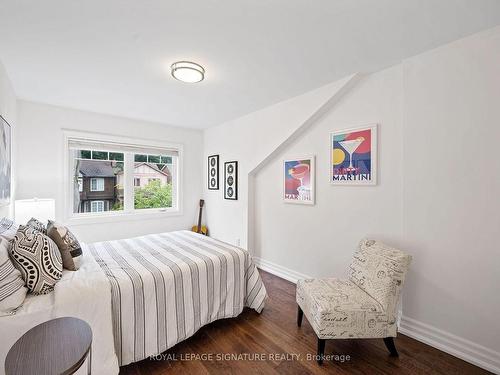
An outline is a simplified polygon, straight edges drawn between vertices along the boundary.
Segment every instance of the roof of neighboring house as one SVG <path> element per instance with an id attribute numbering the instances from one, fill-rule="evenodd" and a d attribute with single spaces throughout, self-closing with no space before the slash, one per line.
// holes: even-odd
<path id="1" fill-rule="evenodd" d="M 155 171 L 166 176 L 170 176 L 170 172 L 167 166 L 163 166 L 165 167 L 163 169 L 159 169 L 157 165 L 158 164 L 153 163 L 139 162 L 135 162 L 134 168 L 137 168 L 142 165 L 145 165 L 149 167 Z"/>
<path id="2" fill-rule="evenodd" d="M 115 177 L 115 173 L 112 166 L 112 162 L 108 161 L 86 160 L 79 160 L 79 169 L 81 174 L 85 177 Z"/>
<path id="3" fill-rule="evenodd" d="M 162 169 L 161 170 L 161 171 L 170 176 L 171 174 L 171 173 L 167 165 L 164 165 Z"/>

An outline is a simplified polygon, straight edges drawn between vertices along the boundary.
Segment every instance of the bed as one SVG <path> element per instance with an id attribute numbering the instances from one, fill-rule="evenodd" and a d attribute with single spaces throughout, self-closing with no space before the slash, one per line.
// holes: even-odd
<path id="1" fill-rule="evenodd" d="M 31 327 L 46 320 L 61 316 L 76 316 L 88 321 L 94 332 L 92 372 L 96 374 L 112 374 L 118 372 L 118 366 L 138 361 L 160 353 L 191 336 L 203 326 L 215 320 L 238 316 L 245 306 L 262 312 L 267 294 L 257 269 L 247 251 L 205 236 L 187 231 L 168 232 L 121 240 L 83 244 L 84 256 L 82 268 L 76 272 L 64 271 L 63 279 L 57 284 L 53 293 L 45 296 L 30 297 L 15 316 L 0 318 L 2 333 L 6 330 L 8 339 L 0 345 L 2 364 L 8 350 L 19 337 Z"/>
<path id="2" fill-rule="evenodd" d="M 266 291 L 259 274 L 248 253 L 241 249 L 202 235 L 187 231 L 179 231 L 145 236 L 125 240 L 101 242 L 87 245 L 87 251 L 91 253 L 108 278 L 111 286 L 111 299 L 115 348 L 119 363 L 123 365 L 141 360 L 151 355 L 160 353 L 192 335 L 201 327 L 218 319 L 234 317 L 240 314 L 245 306 L 252 308 L 259 312 L 263 309 L 266 295 Z"/>

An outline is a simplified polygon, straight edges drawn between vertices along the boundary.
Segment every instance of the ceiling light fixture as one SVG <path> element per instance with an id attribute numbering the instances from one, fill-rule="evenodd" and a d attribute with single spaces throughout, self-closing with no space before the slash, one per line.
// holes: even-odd
<path id="1" fill-rule="evenodd" d="M 179 61 L 171 64 L 171 73 L 174 78 L 180 81 L 188 83 L 196 83 L 202 81 L 204 78 L 205 72 L 204 68 L 200 65 L 193 62 L 185 61 Z"/>

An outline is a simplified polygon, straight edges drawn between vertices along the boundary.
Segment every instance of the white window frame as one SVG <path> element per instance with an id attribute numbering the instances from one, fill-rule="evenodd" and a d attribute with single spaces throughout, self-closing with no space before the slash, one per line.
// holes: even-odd
<path id="1" fill-rule="evenodd" d="M 90 179 L 90 191 L 93 192 L 100 192 L 105 191 L 105 182 L 104 178 L 100 177 L 94 177 Z M 93 182 L 97 182 L 95 184 L 95 189 L 94 186 Z"/>
<path id="2" fill-rule="evenodd" d="M 90 212 L 92 213 L 96 213 L 105 212 L 105 202 L 102 200 L 92 200 L 94 201 L 90 201 Z M 102 210 L 93 210 L 93 205 L 100 203 L 102 204 Z"/>
<path id="3" fill-rule="evenodd" d="M 141 178 L 134 177 L 134 187 L 141 187 Z M 138 183 L 138 184 L 135 183 L 139 182 Z"/>
<path id="4" fill-rule="evenodd" d="M 180 143 L 174 143 L 159 139 L 130 138 L 102 133 L 95 133 L 63 129 L 63 142 L 62 152 L 63 156 L 64 208 L 63 219 L 72 225 L 83 225 L 91 223 L 100 223 L 122 221 L 131 221 L 183 215 L 183 154 L 184 146 Z M 97 213 L 73 213 L 74 183 L 71 157 L 70 143 L 75 140 L 103 144 L 122 145 L 126 147 L 134 147 L 150 149 L 167 150 L 175 150 L 178 158 L 173 158 L 172 170 L 172 181 L 174 188 L 172 192 L 172 199 L 174 207 L 166 208 L 134 209 L 134 165 L 133 154 L 129 152 L 124 153 L 124 186 L 130 186 L 124 200 L 124 209 L 119 211 L 108 211 Z"/>

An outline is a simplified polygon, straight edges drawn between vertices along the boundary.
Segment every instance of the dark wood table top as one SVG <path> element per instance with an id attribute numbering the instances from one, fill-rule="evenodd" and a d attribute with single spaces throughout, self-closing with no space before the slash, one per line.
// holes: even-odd
<path id="1" fill-rule="evenodd" d="M 90 350 L 92 341 L 92 331 L 89 325 L 83 320 L 71 317 L 64 317 L 48 321 L 34 327 L 24 334 L 13 346 L 8 353 L 5 362 L 5 370 L 7 375 L 29 375 L 33 374 L 40 375 L 71 374 L 78 370 L 84 362 Z"/>

